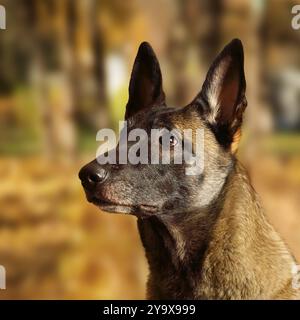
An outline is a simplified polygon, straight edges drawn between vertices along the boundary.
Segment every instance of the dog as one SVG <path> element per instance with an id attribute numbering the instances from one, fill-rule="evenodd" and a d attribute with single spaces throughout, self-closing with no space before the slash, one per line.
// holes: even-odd
<path id="1" fill-rule="evenodd" d="M 144 246 L 150 272 L 147 284 L 147 299 L 299 299 L 299 290 L 293 286 L 292 268 L 296 265 L 295 260 L 284 242 L 268 221 L 252 186 L 246 171 L 236 158 L 236 152 L 241 133 L 243 114 L 247 104 L 245 95 L 246 85 L 244 70 L 244 55 L 241 40 L 233 39 L 222 51 L 211 65 L 199 94 L 185 107 L 167 107 L 165 100 L 159 63 L 151 46 L 144 41 L 140 46 L 134 63 L 129 86 L 129 99 L 126 107 L 125 118 L 128 122 L 128 129 L 141 128 L 147 131 L 154 128 L 175 128 L 179 130 L 200 128 L 204 130 L 204 169 L 200 175 L 185 175 L 185 164 L 136 164 L 99 164 L 96 159 L 84 166 L 80 171 L 79 175 L 88 200 L 106 212 L 129 213 L 136 216 L 141 240 Z M 174 139 L 170 139 L 170 149 L 174 144 Z"/>

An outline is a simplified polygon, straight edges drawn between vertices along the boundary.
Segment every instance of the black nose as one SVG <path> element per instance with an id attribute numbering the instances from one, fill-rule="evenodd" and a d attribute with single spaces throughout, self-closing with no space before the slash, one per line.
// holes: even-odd
<path id="1" fill-rule="evenodd" d="M 95 161 L 93 161 L 82 168 L 79 173 L 79 177 L 82 182 L 83 186 L 89 188 L 89 187 L 93 187 L 101 183 L 106 179 L 107 175 L 107 171 L 103 168 Z"/>

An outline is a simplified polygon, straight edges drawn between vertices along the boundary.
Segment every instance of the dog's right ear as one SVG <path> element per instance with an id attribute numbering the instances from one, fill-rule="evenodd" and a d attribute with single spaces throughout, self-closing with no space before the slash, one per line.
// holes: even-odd
<path id="1" fill-rule="evenodd" d="M 129 86 L 129 99 L 126 108 L 125 119 L 129 118 L 141 110 L 154 105 L 165 105 L 165 95 L 162 88 L 162 77 L 159 63 L 151 46 L 147 42 L 143 42 L 140 46 L 134 63 Z"/>
<path id="2" fill-rule="evenodd" d="M 246 107 L 247 103 L 245 96 L 246 85 L 244 73 L 244 60 L 243 47 L 240 40 L 234 39 L 222 51 L 215 60 L 209 70 L 201 91 L 194 100 L 192 104 L 197 106 L 197 108 L 201 113 L 204 118 L 213 130 L 219 142 L 226 148 L 231 147 L 233 150 L 232 144 L 240 135 L 240 129 L 242 122 L 243 113 Z"/>

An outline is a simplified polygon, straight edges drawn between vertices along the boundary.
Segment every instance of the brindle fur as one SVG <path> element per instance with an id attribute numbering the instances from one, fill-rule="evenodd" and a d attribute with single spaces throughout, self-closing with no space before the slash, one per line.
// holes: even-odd
<path id="1" fill-rule="evenodd" d="M 219 55 L 210 69 L 201 91 L 188 106 L 181 108 L 170 108 L 166 106 L 159 64 L 151 47 L 146 42 L 141 45 L 134 65 L 129 88 L 129 98 L 125 117 L 129 123 L 129 129 L 142 128 L 149 132 L 151 128 L 175 128 L 181 131 L 188 128 L 204 128 L 204 172 L 199 176 L 185 176 L 185 165 L 107 165 L 101 166 L 94 160 L 83 168 L 79 174 L 86 192 L 87 198 L 105 211 L 135 214 L 138 220 L 138 227 L 150 269 L 147 293 L 148 299 L 299 299 L 299 291 L 292 288 L 292 266 L 296 263 L 284 242 L 267 220 L 256 194 L 252 187 L 246 172 L 236 158 L 235 153 L 246 102 L 245 93 L 246 86 L 243 68 L 243 50 L 240 40 L 233 40 Z M 99 182 L 91 181 L 88 177 L 98 172 L 99 168 L 105 169 L 108 177 Z"/>

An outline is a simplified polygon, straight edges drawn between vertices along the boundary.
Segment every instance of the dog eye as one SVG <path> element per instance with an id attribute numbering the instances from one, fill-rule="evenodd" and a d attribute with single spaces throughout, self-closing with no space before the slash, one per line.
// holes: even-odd
<path id="1" fill-rule="evenodd" d="M 170 145 L 170 146 L 174 146 L 177 145 L 178 141 L 175 136 L 171 135 L 169 139 Z M 161 135 L 159 138 L 159 142 L 162 146 L 163 137 Z"/>
<path id="2" fill-rule="evenodd" d="M 170 144 L 171 146 L 175 146 L 178 142 L 176 138 L 174 136 L 170 136 Z"/>

